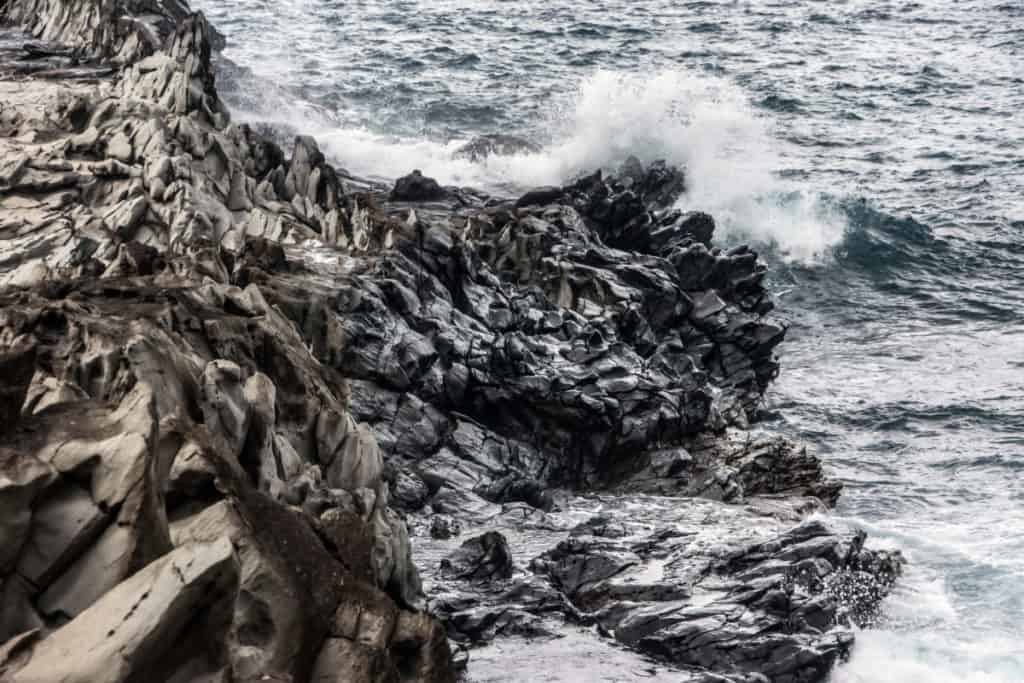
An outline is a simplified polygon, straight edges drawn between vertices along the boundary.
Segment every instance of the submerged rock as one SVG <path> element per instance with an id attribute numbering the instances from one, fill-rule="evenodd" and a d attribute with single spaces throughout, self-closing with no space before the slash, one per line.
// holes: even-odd
<path id="1" fill-rule="evenodd" d="M 475 162 L 481 161 L 493 156 L 506 156 L 526 154 L 535 154 L 541 151 L 541 147 L 533 142 L 517 136 L 505 134 L 489 134 L 475 137 L 454 152 L 452 157 L 465 159 Z"/>

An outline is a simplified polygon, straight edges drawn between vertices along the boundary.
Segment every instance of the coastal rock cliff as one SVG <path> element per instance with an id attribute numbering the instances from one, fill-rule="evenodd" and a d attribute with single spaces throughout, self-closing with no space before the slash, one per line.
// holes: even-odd
<path id="1" fill-rule="evenodd" d="M 297 137 L 288 149 L 244 124 L 234 124 L 215 87 L 214 54 L 223 39 L 178 0 L 0 0 L 0 334 L 0 679 L 14 681 L 453 681 L 468 649 L 500 639 L 545 643 L 579 631 L 663 663 L 688 681 L 823 681 L 899 574 L 900 557 L 866 548 L 863 535 L 811 515 L 834 503 L 841 488 L 802 445 L 754 428 L 762 395 L 780 369 L 774 351 L 785 335 L 764 285 L 765 267 L 748 247 L 716 248 L 712 216 L 674 208 L 687 187 L 682 170 L 637 162 L 509 199 L 441 185 L 418 171 L 385 189 L 331 166 L 311 137 Z"/>
<path id="2" fill-rule="evenodd" d="M 301 217 L 287 200 L 258 198 L 269 146 L 230 126 L 214 91 L 208 28 L 200 15 L 155 22 L 145 50 L 122 36 L 97 44 L 100 61 L 66 55 L 62 46 L 35 46 L 53 65 L 27 80 L 15 76 L 20 50 L 6 56 L 0 151 L 0 227 L 4 276 L 0 317 L 3 374 L 2 587 L 0 679 L 13 681 L 244 680 L 346 681 L 453 680 L 447 641 L 439 624 L 416 609 L 421 590 L 404 523 L 390 507 L 381 451 L 372 433 L 352 419 L 343 378 L 312 355 L 298 328 L 253 285 L 241 285 L 254 271 L 284 262 L 280 246 L 264 238 L 310 239 L 319 233 L 304 211 Z M 30 16 L 41 37 L 89 36 L 75 27 L 94 21 L 92 12 L 131 8 L 107 3 L 8 4 L 8 17 Z M 321 160 L 291 160 L 288 183 L 297 207 L 307 191 L 325 216 L 341 190 Z M 110 72 L 109 58 L 124 60 L 125 68 Z"/>

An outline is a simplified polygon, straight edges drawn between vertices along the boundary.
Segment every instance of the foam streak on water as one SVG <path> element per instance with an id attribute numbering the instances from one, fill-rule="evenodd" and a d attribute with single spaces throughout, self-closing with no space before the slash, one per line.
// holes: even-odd
<path id="1" fill-rule="evenodd" d="M 679 205 L 713 213 L 723 240 L 754 239 L 771 261 L 782 314 L 792 320 L 780 378 L 769 398 L 777 427 L 813 443 L 848 487 L 837 512 L 908 555 L 912 566 L 880 627 L 862 634 L 852 661 L 837 671 L 833 683 L 1020 683 L 1024 676 L 1024 315 L 1024 5 L 1000 0 L 936 0 L 756 1 L 380 0 L 352 3 L 318 0 L 193 0 L 232 41 L 226 55 L 253 72 L 221 79 L 228 100 L 242 119 L 271 121 L 315 134 L 334 161 L 355 173 L 390 180 L 417 167 L 447 184 L 475 186 L 508 195 L 637 156 L 644 160 L 664 158 L 687 167 L 690 189 Z M 519 134 L 542 147 L 538 153 L 493 157 L 479 163 L 453 159 L 453 152 L 472 136 L 489 133 Z"/>

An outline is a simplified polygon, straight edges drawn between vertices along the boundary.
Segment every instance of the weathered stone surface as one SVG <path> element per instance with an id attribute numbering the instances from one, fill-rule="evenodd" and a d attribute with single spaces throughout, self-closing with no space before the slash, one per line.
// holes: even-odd
<path id="1" fill-rule="evenodd" d="M 0 375 L 4 380 L 0 388 L 0 436 L 13 429 L 20 416 L 22 406 L 29 388 L 34 368 L 36 348 L 27 337 L 15 340 L 8 348 L 0 347 Z"/>
<path id="2" fill-rule="evenodd" d="M 2 680 L 56 680 L 310 680 L 331 636 L 333 614 L 357 582 L 392 626 L 359 641 L 390 680 L 450 681 L 453 677 L 445 633 L 433 618 L 412 611 L 423 600 L 404 522 L 390 507 L 382 454 L 373 433 L 350 416 L 343 376 L 312 354 L 328 330 L 265 299 L 261 278 L 293 267 L 281 245 L 327 237 L 331 245 L 378 249 L 384 241 L 365 203 L 348 196 L 341 178 L 310 138 L 298 137 L 291 159 L 246 126 L 232 126 L 214 87 L 212 51 L 220 41 L 204 20 L 179 1 L 14 0 L 0 6 L 0 21 L 73 47 L 0 48 L 0 268 L 0 592 L 0 640 L 5 641 Z M 9 83 L 8 60 L 83 63 L 65 79 L 41 63 L 28 82 Z"/>
<path id="3" fill-rule="evenodd" d="M 441 562 L 442 573 L 452 578 L 474 581 L 488 581 L 511 577 L 514 568 L 507 542 L 501 534 L 496 532 L 489 532 L 466 541 L 460 547 Z"/>
<path id="4" fill-rule="evenodd" d="M 27 661 L 0 662 L 0 673 L 13 683 L 28 683 L 57 681 L 91 683 L 122 683 L 143 674 L 169 676 L 181 661 L 169 656 L 174 650 L 174 641 L 187 636 L 189 624 L 194 624 L 197 615 L 207 611 L 208 624 L 216 623 L 211 614 L 231 597 L 237 576 L 235 560 L 230 541 L 223 539 L 217 542 L 181 548 L 158 560 L 118 586 L 64 627 L 32 647 Z"/>
<path id="5" fill-rule="evenodd" d="M 34 508 L 31 533 L 20 555 L 16 572 L 40 589 L 49 586 L 85 548 L 96 539 L 111 519 L 94 504 L 88 492 L 73 483 L 67 483 L 50 491 L 44 499 L 40 500 Z"/>
<path id="6" fill-rule="evenodd" d="M 548 186 L 550 187 L 542 187 L 531 190 L 520 197 L 516 203 L 516 207 L 542 206 L 556 202 L 564 196 L 564 190 L 560 187 Z"/>
<path id="7" fill-rule="evenodd" d="M 425 176 L 417 169 L 408 175 L 398 179 L 390 195 L 391 200 L 417 202 L 444 199 L 445 192 L 435 179 Z"/>
<path id="8" fill-rule="evenodd" d="M 685 680 L 770 683 L 819 682 L 852 644 L 852 624 L 866 623 L 899 572 L 899 557 L 866 548 L 862 535 L 805 517 L 834 503 L 840 491 L 812 452 L 778 434 L 753 429 L 785 332 L 764 285 L 766 267 L 748 247 L 715 247 L 713 218 L 687 206 L 685 175 L 667 164 L 638 162 L 509 199 L 440 185 L 416 171 L 388 192 L 334 168 L 311 137 L 296 136 L 290 155 L 249 126 L 232 124 L 214 84 L 215 33 L 180 0 L 6 0 L 0 19 L 56 44 L 0 49 L 0 493 L 0 678 L 15 680 L 110 680 L 452 681 L 448 636 L 468 647 L 507 638 L 548 639 L 584 626 L 679 669 Z M 462 151 L 468 157 L 530 149 L 498 136 Z M 38 62 L 36 70 L 11 71 L 13 62 Z M 52 72 L 72 66 L 89 81 Z"/>
<path id="9" fill-rule="evenodd" d="M 31 455 L 0 447 L 0 572 L 6 573 L 19 556 L 24 543 L 27 539 L 32 515 L 31 506 L 36 497 L 55 477 L 55 471 L 44 462 Z"/>

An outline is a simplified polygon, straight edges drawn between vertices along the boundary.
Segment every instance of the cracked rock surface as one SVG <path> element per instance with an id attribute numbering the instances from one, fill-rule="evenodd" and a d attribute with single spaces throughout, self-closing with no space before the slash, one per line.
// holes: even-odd
<path id="1" fill-rule="evenodd" d="M 280 245 L 350 226 L 339 179 L 309 140 L 300 140 L 291 160 L 243 126 L 232 126 L 214 88 L 211 33 L 204 19 L 177 2 L 4 2 L 5 30 L 23 29 L 45 43 L 0 42 L 0 342 L 2 437 L 0 444 L 0 679 L 7 681 L 450 681 L 455 678 L 443 626 L 419 609 L 423 599 L 405 524 L 390 505 L 382 453 L 372 432 L 349 412 L 344 377 L 313 355 L 300 328 L 250 283 L 256 270 L 286 264 Z"/>
<path id="2" fill-rule="evenodd" d="M 825 680 L 898 576 L 902 560 L 823 516 L 841 491 L 806 447 L 756 426 L 762 395 L 780 369 L 775 352 L 786 334 L 764 285 L 766 267 L 747 246 L 716 247 L 712 216 L 683 209 L 687 179 L 679 168 L 637 162 L 507 198 L 441 185 L 419 170 L 384 188 L 333 167 L 309 136 L 281 143 L 232 120 L 218 92 L 213 57 L 223 39 L 180 0 L 5 0 L 0 12 L 0 681 L 281 681 L 304 682 L 519 680 L 514 662 L 530 652 L 556 681 L 598 666 L 618 680 L 802 683 Z M 459 152 L 471 159 L 527 143 L 496 135 Z"/>

